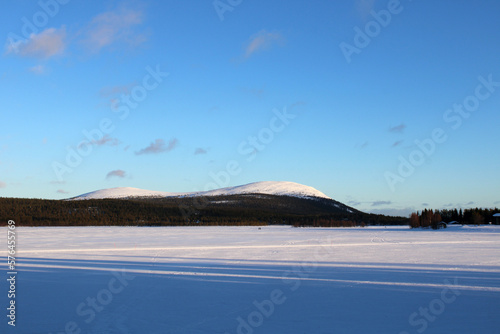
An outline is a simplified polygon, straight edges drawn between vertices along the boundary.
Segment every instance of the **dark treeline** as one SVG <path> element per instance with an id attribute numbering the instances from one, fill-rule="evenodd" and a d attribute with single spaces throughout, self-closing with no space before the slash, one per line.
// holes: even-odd
<path id="1" fill-rule="evenodd" d="M 295 227 L 352 227 L 359 226 L 363 227 L 368 225 L 372 226 L 377 225 L 383 226 L 390 225 L 408 225 L 408 218 L 388 216 L 372 214 L 361 213 L 359 214 L 354 214 L 347 216 L 350 218 L 343 217 L 340 215 L 326 215 L 298 217 L 293 221 L 289 223 Z"/>
<path id="2" fill-rule="evenodd" d="M 437 228 L 440 222 L 450 223 L 451 222 L 457 222 L 460 224 L 466 224 L 479 225 L 483 224 L 496 223 L 495 217 L 493 215 L 500 212 L 498 208 L 491 209 L 475 208 L 460 210 L 454 209 L 432 210 L 425 209 L 420 212 L 412 213 L 410 217 L 410 226 L 413 228 L 421 227 L 428 228 L 426 227 Z"/>
<path id="3" fill-rule="evenodd" d="M 341 226 L 394 225 L 408 224 L 408 218 L 367 214 L 348 207 L 343 207 L 337 202 L 332 201 L 310 200 L 282 196 L 262 195 L 256 196 L 243 195 L 239 196 L 219 196 L 202 199 L 198 198 L 122 199 L 72 200 L 54 200 L 32 199 L 0 198 L 0 224 L 5 225 L 8 220 L 15 220 L 19 226 L 172 226 L 221 225 L 254 225 L 283 224 L 297 226 L 337 227 Z"/>

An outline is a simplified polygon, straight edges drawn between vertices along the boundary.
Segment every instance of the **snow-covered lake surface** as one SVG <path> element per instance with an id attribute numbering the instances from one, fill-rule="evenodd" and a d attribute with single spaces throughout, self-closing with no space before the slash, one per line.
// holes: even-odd
<path id="1" fill-rule="evenodd" d="M 17 228 L 18 273 L 16 285 L 17 318 L 15 329 L 8 325 L 6 315 L 2 315 L 1 333 L 145 333 L 246 333 L 500 333 L 500 226 L 470 227 L 457 226 L 438 231 L 410 230 L 404 227 L 327 229 L 323 228 L 251 227 L 67 227 Z M 2 305 L 7 306 L 7 281 L 2 279 L 0 285 L 3 300 Z"/>

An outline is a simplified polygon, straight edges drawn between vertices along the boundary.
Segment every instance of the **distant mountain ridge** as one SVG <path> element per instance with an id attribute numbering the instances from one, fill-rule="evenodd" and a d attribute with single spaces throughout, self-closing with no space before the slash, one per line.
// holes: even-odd
<path id="1" fill-rule="evenodd" d="M 332 199 L 320 191 L 312 187 L 293 182 L 283 181 L 261 181 L 239 186 L 222 188 L 208 191 L 179 193 L 158 191 L 152 191 L 129 187 L 123 187 L 104 189 L 91 192 L 71 198 L 71 200 L 106 199 L 120 199 L 143 198 L 193 197 L 208 196 L 225 196 L 251 194 L 273 195 L 303 198 L 318 198 L 332 200 Z"/>
<path id="2" fill-rule="evenodd" d="M 281 182 L 265 181 L 201 192 L 179 193 L 146 190 L 128 187 L 97 190 L 73 198 L 62 200 L 20 199 L 0 198 L 0 214 L 7 219 L 14 219 L 28 226 L 186 226 L 215 225 L 219 226 L 268 225 L 282 225 L 328 227 L 342 227 L 387 224 L 408 224 L 408 218 L 388 217 L 364 213 L 331 198 L 315 188 L 292 182 Z"/>

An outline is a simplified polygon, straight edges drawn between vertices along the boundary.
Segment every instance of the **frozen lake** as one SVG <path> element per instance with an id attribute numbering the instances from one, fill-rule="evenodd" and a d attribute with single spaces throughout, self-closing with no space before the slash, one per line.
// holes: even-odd
<path id="1" fill-rule="evenodd" d="M 468 227 L 453 227 L 438 231 L 409 230 L 405 227 L 371 228 L 298 228 L 280 227 L 130 227 L 17 227 L 18 272 L 16 286 L 16 328 L 7 325 L 8 319 L 4 314 L 0 333 L 82 333 L 222 333 L 396 333 L 500 333 L 500 226 Z M 0 286 L 6 306 L 9 287 L 4 278 Z"/>

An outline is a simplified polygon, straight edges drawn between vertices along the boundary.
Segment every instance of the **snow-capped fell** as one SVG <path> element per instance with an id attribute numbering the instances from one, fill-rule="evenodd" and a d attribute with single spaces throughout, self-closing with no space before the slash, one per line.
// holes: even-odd
<path id="1" fill-rule="evenodd" d="M 329 197 L 312 187 L 292 182 L 278 181 L 262 181 L 239 186 L 230 187 L 207 191 L 186 193 L 177 193 L 145 190 L 136 188 L 127 187 L 113 188 L 100 190 L 84 194 L 73 198 L 78 200 L 87 199 L 97 199 L 112 198 L 117 199 L 121 198 L 148 197 L 156 198 L 167 197 L 177 197 L 182 196 L 186 197 L 236 195 L 241 194 L 264 194 L 289 196 L 305 198 L 306 197 L 315 197 L 332 199 Z"/>
<path id="2" fill-rule="evenodd" d="M 119 187 L 113 188 L 99 190 L 80 195 L 72 199 L 80 200 L 93 199 L 118 199 L 122 198 L 145 197 L 157 198 L 177 196 L 185 195 L 185 193 L 172 193 L 160 191 L 155 191 L 145 190 L 137 188 L 127 187 Z"/>
<path id="3" fill-rule="evenodd" d="M 280 181 L 262 181 L 239 186 L 223 188 L 199 193 L 195 193 L 192 195 L 212 196 L 246 194 L 258 194 L 283 195 L 297 197 L 317 197 L 330 199 L 331 198 L 312 187 L 292 182 Z"/>

